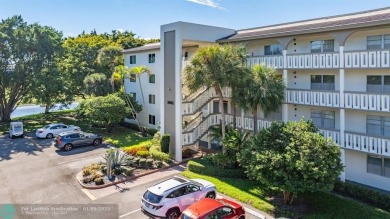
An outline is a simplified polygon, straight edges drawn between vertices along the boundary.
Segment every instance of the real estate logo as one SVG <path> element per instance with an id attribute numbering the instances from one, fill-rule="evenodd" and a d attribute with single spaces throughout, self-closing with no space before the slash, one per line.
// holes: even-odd
<path id="1" fill-rule="evenodd" d="M 0 205 L 0 219 L 10 219 L 14 218 L 16 210 L 15 207 L 11 204 L 2 204 L 4 205 Z"/>

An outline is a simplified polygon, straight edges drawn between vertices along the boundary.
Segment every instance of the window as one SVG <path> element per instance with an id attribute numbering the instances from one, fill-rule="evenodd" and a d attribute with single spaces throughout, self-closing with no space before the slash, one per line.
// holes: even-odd
<path id="1" fill-rule="evenodd" d="M 144 194 L 143 197 L 146 200 L 151 203 L 155 203 L 156 204 L 160 202 L 163 197 L 164 196 L 159 196 L 147 190 Z"/>
<path id="2" fill-rule="evenodd" d="M 155 54 L 150 54 L 148 55 L 149 57 L 149 63 L 155 63 Z"/>
<path id="3" fill-rule="evenodd" d="M 182 196 L 187 194 L 186 191 L 186 187 L 182 187 L 180 188 L 179 188 L 173 191 L 168 195 L 167 194 L 167 198 L 174 198 Z"/>
<path id="4" fill-rule="evenodd" d="M 335 76 L 333 75 L 311 75 L 311 89 L 318 90 L 335 90 Z"/>
<path id="5" fill-rule="evenodd" d="M 272 45 L 268 45 L 264 46 L 264 55 L 280 55 L 282 54 L 282 50 L 283 50 L 282 46 L 278 44 L 274 44 Z"/>
<path id="6" fill-rule="evenodd" d="M 367 48 L 368 50 L 372 50 L 385 49 L 390 48 L 390 35 L 376 35 L 374 36 L 368 36 L 367 39 Z"/>
<path id="7" fill-rule="evenodd" d="M 367 158 L 367 172 L 370 173 L 377 175 L 384 176 L 390 178 L 390 159 L 388 158 L 384 158 L 384 157 L 368 155 Z"/>
<path id="8" fill-rule="evenodd" d="M 149 104 L 155 104 L 155 95 L 149 95 Z"/>
<path id="9" fill-rule="evenodd" d="M 329 52 L 334 52 L 334 40 L 322 40 L 318 41 L 311 41 L 311 53 Z"/>
<path id="10" fill-rule="evenodd" d="M 149 115 L 149 124 L 155 125 L 155 116 L 153 115 Z"/>
<path id="11" fill-rule="evenodd" d="M 155 83 L 155 74 L 151 74 L 149 77 L 149 83 Z"/>
<path id="12" fill-rule="evenodd" d="M 217 218 L 223 218 L 228 215 L 232 214 L 233 210 L 231 208 L 224 206 L 226 207 L 223 207 L 217 210 L 217 213 L 219 217 Z"/>
<path id="13" fill-rule="evenodd" d="M 130 74 L 130 82 L 136 82 L 136 74 Z"/>
<path id="14" fill-rule="evenodd" d="M 190 184 L 190 185 L 187 186 L 187 193 L 191 193 L 196 192 L 200 190 L 200 187 L 199 186 Z"/>
<path id="15" fill-rule="evenodd" d="M 184 61 L 187 61 L 188 59 L 188 52 L 185 52 L 184 59 Z"/>
<path id="16" fill-rule="evenodd" d="M 75 133 L 70 135 L 69 134 L 69 138 L 74 138 L 72 139 L 77 138 L 78 138 L 81 136 L 77 133 Z"/>
<path id="17" fill-rule="evenodd" d="M 367 86 L 366 88 L 367 92 L 376 92 L 380 93 L 385 92 L 390 92 L 390 76 L 384 75 L 370 75 L 368 76 L 367 77 Z"/>
<path id="18" fill-rule="evenodd" d="M 131 55 L 130 58 L 130 64 L 136 64 L 136 56 L 135 55 Z"/>
<path id="19" fill-rule="evenodd" d="M 335 127 L 335 111 L 317 110 L 311 110 L 311 119 L 317 128 L 334 129 Z"/>
<path id="20" fill-rule="evenodd" d="M 369 134 L 379 136 L 383 136 L 390 137 L 390 117 L 386 116 L 367 115 L 366 120 L 366 129 L 367 134 Z"/>
<path id="21" fill-rule="evenodd" d="M 132 97 L 135 102 L 136 100 L 136 93 L 134 92 L 130 92 L 130 94 Z"/>

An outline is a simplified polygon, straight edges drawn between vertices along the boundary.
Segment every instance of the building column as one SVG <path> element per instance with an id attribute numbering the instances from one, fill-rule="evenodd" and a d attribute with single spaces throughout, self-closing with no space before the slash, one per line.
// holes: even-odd
<path id="1" fill-rule="evenodd" d="M 344 105 L 345 107 L 344 99 L 345 101 L 344 94 L 345 79 L 344 60 L 344 46 L 340 46 L 339 49 L 340 65 L 339 74 L 340 82 L 339 80 L 340 104 L 340 119 L 339 123 L 340 125 L 340 140 L 339 144 L 341 148 L 341 161 L 343 166 L 345 166 L 345 149 L 343 149 L 345 146 L 345 112 Z M 344 169 L 340 175 L 340 180 L 344 182 L 345 180 L 345 171 Z"/>
<path id="2" fill-rule="evenodd" d="M 287 122 L 288 120 L 288 104 L 284 103 L 282 106 L 282 118 L 283 122 Z M 288 76 L 287 78 L 288 71 L 286 70 L 288 69 L 284 69 L 283 72 L 283 80 L 285 83 L 287 89 Z M 287 99 L 287 91 L 285 91 L 285 102 L 288 102 L 286 101 Z"/>

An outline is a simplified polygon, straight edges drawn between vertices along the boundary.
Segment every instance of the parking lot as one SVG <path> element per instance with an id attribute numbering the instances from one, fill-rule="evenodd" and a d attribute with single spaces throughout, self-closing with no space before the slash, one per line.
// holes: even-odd
<path id="1" fill-rule="evenodd" d="M 89 190 L 83 189 L 75 179 L 76 174 L 80 171 L 82 167 L 92 162 L 97 162 L 103 160 L 102 156 L 107 148 L 103 145 L 99 146 L 90 146 L 75 148 L 71 151 L 61 151 L 54 147 L 52 139 L 37 139 L 30 135 L 24 138 L 16 139 L 11 139 L 7 136 L 0 136 L 0 203 L 25 204 L 114 204 L 118 205 L 118 218 L 148 218 L 140 212 L 140 201 L 143 194 L 147 188 L 159 181 L 180 173 L 183 168 L 179 166 L 153 175 L 142 177 L 132 181 L 97 190 Z M 246 218 L 258 218 L 248 214 Z M 42 218 L 40 217 L 28 217 L 31 218 Z"/>

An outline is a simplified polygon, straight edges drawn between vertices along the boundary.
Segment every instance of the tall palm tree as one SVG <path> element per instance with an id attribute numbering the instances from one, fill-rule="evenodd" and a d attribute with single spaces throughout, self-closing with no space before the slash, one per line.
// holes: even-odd
<path id="1" fill-rule="evenodd" d="M 240 72 L 244 65 L 245 55 L 244 48 L 228 44 L 223 45 L 215 45 L 199 49 L 191 61 L 186 67 L 185 84 L 192 93 L 204 86 L 209 87 L 207 88 L 213 87 L 219 99 L 219 109 L 221 114 L 222 126 L 222 139 L 225 134 L 225 113 L 223 107 L 223 99 L 222 88 L 229 86 L 229 79 L 234 78 Z"/>
<path id="2" fill-rule="evenodd" d="M 127 66 L 121 65 L 115 67 L 113 72 L 111 76 L 111 82 L 117 82 L 120 86 L 120 91 L 123 91 L 124 89 L 124 83 L 125 75 L 126 77 L 129 73 L 129 68 L 128 70 Z M 112 87 L 113 85 L 114 86 L 114 83 L 112 83 Z M 114 87 L 113 87 L 113 91 L 114 91 Z"/>
<path id="3" fill-rule="evenodd" d="M 114 74 L 113 73 L 116 65 L 121 64 L 123 64 L 123 56 L 122 51 L 123 49 L 119 46 L 106 46 L 99 50 L 99 52 L 97 58 L 97 63 L 103 66 L 108 66 L 110 74 Z M 114 85 L 114 80 L 111 80 L 112 92 L 113 93 L 115 92 Z"/>
<path id="4" fill-rule="evenodd" d="M 272 68 L 265 65 L 255 65 L 251 70 L 251 77 L 247 78 L 245 81 L 246 86 L 241 88 L 237 90 L 237 95 L 241 96 L 240 106 L 246 109 L 251 109 L 254 116 L 254 133 L 257 133 L 258 129 L 257 122 L 258 106 L 260 106 L 266 115 L 271 112 L 277 111 L 283 103 L 284 99 L 284 95 L 285 85 L 280 75 L 277 75 L 275 69 Z"/>
<path id="5" fill-rule="evenodd" d="M 149 67 L 141 65 L 143 66 L 138 66 L 132 67 L 129 71 L 128 77 L 134 77 L 130 74 L 135 74 L 138 81 L 142 98 L 143 102 L 143 105 L 145 105 L 144 95 L 143 92 L 141 82 L 141 76 L 145 73 L 149 75 L 150 77 L 151 71 Z"/>

